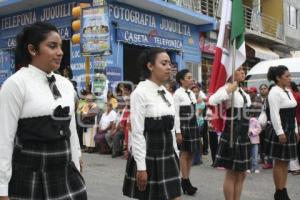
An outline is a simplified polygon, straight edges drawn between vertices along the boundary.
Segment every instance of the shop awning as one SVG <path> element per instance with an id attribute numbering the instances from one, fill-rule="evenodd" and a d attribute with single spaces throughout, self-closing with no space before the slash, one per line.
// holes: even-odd
<path id="1" fill-rule="evenodd" d="M 269 48 L 261 46 L 260 45 L 249 42 L 247 42 L 246 45 L 252 49 L 255 53 L 255 57 L 263 60 L 270 60 L 279 59 L 279 55 L 269 49 Z"/>

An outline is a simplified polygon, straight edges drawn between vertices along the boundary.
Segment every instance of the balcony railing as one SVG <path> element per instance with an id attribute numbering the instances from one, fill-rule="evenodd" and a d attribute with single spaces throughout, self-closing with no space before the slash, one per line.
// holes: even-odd
<path id="1" fill-rule="evenodd" d="M 164 1 L 178 5 L 178 6 L 186 8 L 194 11 L 195 12 L 204 14 L 212 17 L 216 17 L 219 1 L 220 0 L 162 0 Z"/>
<path id="2" fill-rule="evenodd" d="M 262 34 L 266 35 L 272 38 L 284 41 L 284 35 L 283 26 L 282 22 L 278 22 L 278 20 L 272 17 L 265 14 L 259 12 L 252 8 L 245 6 L 244 7 L 244 15 L 245 25 L 246 29 Z"/>

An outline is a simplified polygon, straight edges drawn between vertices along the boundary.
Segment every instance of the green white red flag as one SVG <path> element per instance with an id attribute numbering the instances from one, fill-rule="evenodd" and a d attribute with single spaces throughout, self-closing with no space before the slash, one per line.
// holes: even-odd
<path id="1" fill-rule="evenodd" d="M 244 34 L 245 30 L 244 19 L 244 10 L 242 4 L 242 0 L 223 0 L 222 8 L 222 12 L 216 51 L 213 64 L 209 90 L 210 95 L 216 92 L 219 88 L 223 86 L 226 82 L 232 75 L 232 68 L 234 67 L 236 69 L 240 67 L 246 60 L 245 41 Z M 213 114 L 212 125 L 216 131 L 222 131 L 224 124 L 223 110 L 216 107 L 212 109 Z M 235 66 L 232 66 L 233 57 L 233 49 L 231 48 L 236 48 Z M 233 47 L 233 41 L 236 40 L 236 45 L 237 46 Z"/>

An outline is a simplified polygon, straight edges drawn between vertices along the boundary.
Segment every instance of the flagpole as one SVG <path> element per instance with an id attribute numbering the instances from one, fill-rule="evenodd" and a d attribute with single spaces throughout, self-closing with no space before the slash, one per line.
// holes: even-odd
<path id="1" fill-rule="evenodd" d="M 230 127 L 230 148 L 233 148 L 233 137 L 234 119 L 233 121 L 234 115 L 234 91 L 232 92 L 231 105 L 231 114 L 230 118 L 231 122 Z M 234 79 L 235 66 L 236 56 L 236 39 L 234 39 L 233 42 L 232 47 L 233 45 L 232 52 L 233 50 L 232 55 L 232 84 L 233 84 L 235 80 Z"/>

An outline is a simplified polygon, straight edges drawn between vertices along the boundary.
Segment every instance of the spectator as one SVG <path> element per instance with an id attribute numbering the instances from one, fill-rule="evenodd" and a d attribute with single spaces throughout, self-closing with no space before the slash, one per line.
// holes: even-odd
<path id="1" fill-rule="evenodd" d="M 87 96 L 86 94 L 86 103 L 82 106 L 80 117 L 82 125 L 85 127 L 85 130 L 83 134 L 83 145 L 86 147 L 85 152 L 91 153 L 94 152 L 95 145 L 94 141 L 95 131 L 95 125 L 96 117 L 98 113 L 98 108 L 95 102 L 94 103 L 94 98 L 92 94 L 88 94 Z"/>
<path id="2" fill-rule="evenodd" d="M 106 105 L 106 110 L 102 115 L 99 124 L 99 128 L 97 128 L 97 132 L 95 136 L 95 141 L 97 145 L 99 148 L 100 153 L 107 154 L 111 152 L 111 150 L 106 141 L 106 138 L 110 137 L 110 135 L 113 130 L 115 125 L 116 113 L 113 109 L 112 104 L 108 103 Z"/>
<path id="3" fill-rule="evenodd" d="M 252 172 L 257 173 L 259 173 L 258 155 L 258 149 L 260 141 L 260 139 L 259 135 L 261 132 L 261 127 L 258 120 L 253 116 L 256 114 L 252 114 L 254 115 L 250 118 L 249 127 L 249 135 L 251 143 L 251 170 L 247 170 L 248 173 Z"/>

